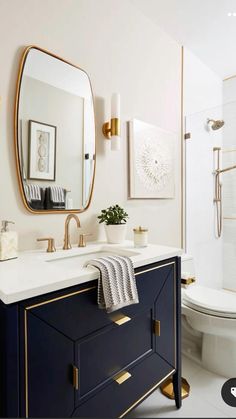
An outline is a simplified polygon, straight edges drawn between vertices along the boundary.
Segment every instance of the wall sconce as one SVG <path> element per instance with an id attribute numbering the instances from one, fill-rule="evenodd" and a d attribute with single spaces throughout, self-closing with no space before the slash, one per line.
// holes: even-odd
<path id="1" fill-rule="evenodd" d="M 106 139 L 111 140 L 111 150 L 120 150 L 120 94 L 116 93 L 115 92 L 112 96 L 111 101 L 111 118 L 110 122 L 107 122 L 103 124 L 103 129 L 102 127 L 103 134 Z"/>

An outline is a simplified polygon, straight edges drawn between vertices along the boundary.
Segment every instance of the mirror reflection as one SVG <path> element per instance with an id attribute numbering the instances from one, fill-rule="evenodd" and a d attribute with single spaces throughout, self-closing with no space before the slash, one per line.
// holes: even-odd
<path id="1" fill-rule="evenodd" d="M 18 170 L 24 202 L 31 211 L 53 211 L 84 210 L 89 204 L 91 197 L 95 166 L 95 128 L 93 99 L 91 87 L 88 75 L 82 70 L 36 47 L 32 47 L 26 51 L 23 61 L 23 69 L 20 76 L 20 85 L 18 98 L 17 119 L 17 134 Z"/>

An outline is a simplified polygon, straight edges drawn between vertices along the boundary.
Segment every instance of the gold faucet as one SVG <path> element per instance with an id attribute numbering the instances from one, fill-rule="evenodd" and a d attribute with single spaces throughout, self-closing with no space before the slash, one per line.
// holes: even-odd
<path id="1" fill-rule="evenodd" d="M 64 244 L 63 249 L 66 250 L 71 249 L 72 245 L 71 247 L 70 239 L 69 228 L 70 222 L 72 218 L 76 221 L 77 225 L 77 228 L 81 228 L 80 221 L 77 215 L 73 214 L 69 214 L 66 219 L 65 222 L 65 229 L 64 240 Z"/>

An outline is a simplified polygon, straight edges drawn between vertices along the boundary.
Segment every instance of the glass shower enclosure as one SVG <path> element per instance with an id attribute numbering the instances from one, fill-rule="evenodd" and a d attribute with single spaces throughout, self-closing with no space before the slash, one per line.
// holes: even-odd
<path id="1" fill-rule="evenodd" d="M 194 257 L 195 271 L 198 284 L 215 288 L 223 288 L 236 292 L 236 100 L 219 107 L 208 109 L 186 117 L 185 126 L 185 132 L 192 135 L 185 142 L 185 237 L 186 252 Z"/>

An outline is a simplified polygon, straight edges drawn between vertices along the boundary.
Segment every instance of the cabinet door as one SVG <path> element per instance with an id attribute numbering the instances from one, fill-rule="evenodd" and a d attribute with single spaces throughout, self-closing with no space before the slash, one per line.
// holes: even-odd
<path id="1" fill-rule="evenodd" d="M 74 358 L 74 345 L 72 341 L 56 330 L 32 314 L 26 311 L 25 316 L 25 383 L 25 415 L 31 417 L 70 417 L 74 408 L 74 391 L 72 379 L 73 364 Z"/>
<path id="2" fill-rule="evenodd" d="M 160 359 L 162 359 L 168 371 L 172 371 L 175 367 L 176 338 L 175 333 L 175 263 L 170 262 L 162 266 L 156 266 L 142 270 L 137 277 L 137 284 L 139 293 L 140 303 L 120 310 L 127 316 L 128 321 L 120 326 L 111 326 L 100 330 L 80 340 L 75 352 L 77 356 L 76 363 L 79 369 L 79 390 L 76 394 L 76 406 L 84 402 L 111 382 L 117 374 L 129 369 L 142 362 L 147 358 L 152 358 L 154 376 L 159 376 L 160 370 Z M 159 330 L 154 326 L 159 325 Z"/>
<path id="3" fill-rule="evenodd" d="M 154 311 L 155 322 L 157 322 L 156 327 L 156 332 L 155 336 L 156 342 L 156 352 L 173 367 L 176 368 L 176 284 L 175 265 L 172 265 L 160 292 L 155 300 Z"/>

